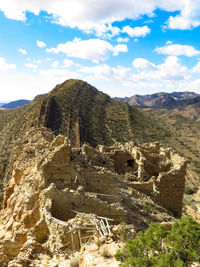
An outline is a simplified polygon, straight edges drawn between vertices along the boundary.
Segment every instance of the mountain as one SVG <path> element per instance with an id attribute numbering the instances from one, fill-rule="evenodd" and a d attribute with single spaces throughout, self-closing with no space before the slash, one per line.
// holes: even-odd
<path id="1" fill-rule="evenodd" d="M 29 103 L 31 101 L 29 100 L 20 99 L 20 100 L 13 101 L 5 104 L 2 104 L 0 107 L 1 108 L 7 109 L 11 109 L 23 106 Z"/>
<path id="2" fill-rule="evenodd" d="M 190 118 L 196 120 L 200 120 L 200 96 L 196 96 L 196 97 L 190 99 L 186 99 L 179 101 L 175 104 L 171 106 L 170 111 L 171 112 L 172 112 L 175 114 L 181 114 L 182 116 Z"/>
<path id="3" fill-rule="evenodd" d="M 1 161 L 0 172 L 1 177 L 6 177 L 5 182 L 9 177 L 11 170 L 8 166 L 12 166 L 12 153 L 9 161 L 9 156 L 17 139 L 33 126 L 40 127 L 48 127 L 55 135 L 62 134 L 68 137 L 71 141 L 72 145 L 80 146 L 86 142 L 94 147 L 98 144 L 107 145 L 111 145 L 115 142 L 119 142 L 123 143 L 130 141 L 142 142 L 160 140 L 164 138 L 169 132 L 161 127 L 150 115 L 132 107 L 125 103 L 112 99 L 107 95 L 99 91 L 92 86 L 81 80 L 69 80 L 56 86 L 52 91 L 47 94 L 37 96 L 33 101 L 26 105 L 17 109 L 7 110 L 0 114 L 0 157 Z"/>
<path id="4" fill-rule="evenodd" d="M 170 146 L 177 152 L 188 160 L 189 164 L 189 171 L 186 178 L 186 187 L 193 189 L 199 186 L 199 177 L 200 169 L 198 148 L 200 135 L 200 122 L 196 120 L 188 118 L 184 118 L 180 113 L 171 113 L 167 110 L 152 109 L 146 108 L 145 109 L 132 107 L 127 103 L 121 102 L 111 98 L 85 82 L 80 80 L 69 80 L 56 86 L 52 91 L 47 94 L 37 96 L 35 99 L 25 106 L 10 110 L 0 111 L 0 181 L 7 183 L 10 178 L 12 171 L 12 167 L 15 160 L 13 153 L 16 145 L 21 142 L 21 138 L 29 130 L 33 127 L 47 127 L 55 135 L 63 134 L 70 139 L 72 145 L 78 147 L 87 142 L 94 147 L 99 144 L 109 146 L 116 142 L 124 143 L 130 141 L 141 143 L 152 141 L 160 141 L 166 146 Z"/>
<path id="5" fill-rule="evenodd" d="M 166 109 L 135 108 L 126 103 L 115 100 L 83 81 L 79 80 L 70 80 L 58 85 L 48 94 L 40 95 L 25 106 L 0 112 L 0 179 L 4 190 L 2 206 L 0 213 L 0 255 L 0 259 L 14 266 L 28 266 L 31 260 L 34 266 L 38 266 L 38 260 L 41 256 L 52 255 L 58 252 L 65 256 L 68 249 L 75 250 L 90 239 L 87 230 L 91 231 L 91 225 L 96 234 L 100 226 L 104 236 L 109 229 L 108 216 L 114 224 L 124 221 L 133 225 L 131 233 L 135 235 L 138 230 L 144 229 L 153 221 L 167 222 L 166 228 L 170 227 L 169 222 L 172 218 L 165 211 L 180 217 L 183 207 L 183 213 L 198 216 L 199 197 L 195 200 L 186 196 L 186 192 L 194 193 L 198 190 L 200 169 L 199 154 L 200 122 L 170 112 Z M 197 97 L 174 95 L 172 99 L 178 98 L 182 101 L 193 101 L 192 105 L 198 105 Z M 113 226 L 113 239 L 120 237 L 124 227 L 119 231 Z M 154 140 L 163 142 L 146 143 Z M 86 224 L 86 229 L 79 229 Z M 37 252 L 39 258 L 34 258 Z M 186 157 L 187 162 L 181 156 Z M 186 168 L 188 162 L 190 168 Z"/>
<path id="6" fill-rule="evenodd" d="M 158 93 L 149 95 L 135 95 L 131 97 L 120 98 L 116 98 L 119 100 L 128 103 L 132 106 L 136 107 L 145 108 L 161 109 L 163 108 L 168 109 L 172 109 L 182 105 L 187 105 L 187 101 L 193 102 L 196 97 L 199 99 L 200 95 L 192 92 L 178 92 L 168 93 L 160 92 L 162 93 Z"/>

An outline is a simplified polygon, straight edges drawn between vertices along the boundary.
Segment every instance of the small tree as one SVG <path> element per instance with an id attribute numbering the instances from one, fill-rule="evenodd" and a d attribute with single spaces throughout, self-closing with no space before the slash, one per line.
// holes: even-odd
<path id="1" fill-rule="evenodd" d="M 200 225 L 190 217 L 184 217 L 173 224 L 171 231 L 168 231 L 165 226 L 158 223 L 151 224 L 145 233 L 140 232 L 137 238 L 133 240 L 128 240 L 123 250 L 122 251 L 118 250 L 115 256 L 117 260 L 121 261 L 123 267 L 129 267 L 133 266 L 138 267 L 155 267 L 159 266 L 166 267 L 174 267 L 188 266 L 194 261 L 200 261 Z"/>

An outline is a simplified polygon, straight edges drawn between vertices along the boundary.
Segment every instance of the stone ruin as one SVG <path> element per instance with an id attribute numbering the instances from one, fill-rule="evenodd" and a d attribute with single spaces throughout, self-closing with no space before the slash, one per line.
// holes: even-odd
<path id="1" fill-rule="evenodd" d="M 158 142 L 139 145 L 132 142 L 123 145 L 118 143 L 110 147 L 99 145 L 95 149 L 86 144 L 77 148 L 72 148 L 68 139 L 60 135 L 56 137 L 45 128 L 32 128 L 17 144 L 13 152 L 14 163 L 12 177 L 5 188 L 0 216 L 0 260 L 4 260 L 10 266 L 26 266 L 21 255 L 26 251 L 27 258 L 37 250 L 52 253 L 56 251 L 78 250 L 80 246 L 89 240 L 88 229 L 93 233 L 98 232 L 103 234 L 110 231 L 109 219 L 114 224 L 119 224 L 120 222 L 135 223 L 136 216 L 129 200 L 135 190 L 149 196 L 154 202 L 158 203 L 179 218 L 182 211 L 182 199 L 185 185 L 186 163 L 183 158 L 176 154 L 169 148 L 162 148 Z M 14 258 L 16 265 L 11 265 Z"/>

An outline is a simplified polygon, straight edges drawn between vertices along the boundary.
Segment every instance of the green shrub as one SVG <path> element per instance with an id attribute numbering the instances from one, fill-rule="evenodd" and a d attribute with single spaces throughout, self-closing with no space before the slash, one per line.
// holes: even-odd
<path id="1" fill-rule="evenodd" d="M 198 188 L 196 187 L 192 188 L 188 187 L 186 187 L 184 192 L 186 193 L 184 194 L 191 195 L 197 192 L 198 190 Z"/>
<path id="2" fill-rule="evenodd" d="M 127 241 L 128 237 L 128 233 L 126 225 L 127 224 L 123 222 L 121 223 L 120 224 L 120 231 L 119 236 L 120 234 L 120 240 L 123 242 Z"/>
<path id="3" fill-rule="evenodd" d="M 107 258 L 113 257 L 112 256 L 106 248 L 102 251 L 101 255 L 102 257 Z"/>
<path id="4" fill-rule="evenodd" d="M 154 213 L 156 209 L 154 205 L 150 203 L 145 203 L 144 207 L 143 208 L 145 212 L 145 213 L 150 214 Z"/>
<path id="5" fill-rule="evenodd" d="M 149 228 L 144 233 L 142 232 L 139 233 L 137 238 L 133 240 L 128 240 L 123 250 L 118 250 L 115 256 L 117 260 L 121 261 L 123 267 L 132 267 L 130 266 L 139 267 L 155 267 L 159 266 L 166 267 L 175 267 L 190 266 L 193 261 L 200 262 L 200 224 L 198 223 L 190 217 L 184 217 L 173 224 L 171 231 L 168 231 L 165 226 L 158 223 L 151 224 Z"/>

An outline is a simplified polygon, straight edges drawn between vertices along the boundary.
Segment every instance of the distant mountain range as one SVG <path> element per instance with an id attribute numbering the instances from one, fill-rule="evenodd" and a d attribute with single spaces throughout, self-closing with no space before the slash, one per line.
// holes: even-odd
<path id="1" fill-rule="evenodd" d="M 160 93 L 144 95 L 134 95 L 130 97 L 120 98 L 114 98 L 116 99 L 127 103 L 132 106 L 142 108 L 147 108 L 160 109 L 164 108 L 167 109 L 171 109 L 175 108 L 179 106 L 188 105 L 199 102 L 200 100 L 200 94 L 199 94 L 192 92 L 178 92 L 168 93 L 160 92 Z"/>
<path id="2" fill-rule="evenodd" d="M 29 103 L 31 101 L 29 100 L 22 99 L 14 101 L 4 104 L 6 103 L 0 103 L 0 108 L 7 109 L 11 109 L 23 106 Z"/>
<path id="3" fill-rule="evenodd" d="M 125 102 L 134 107 L 141 108 L 161 109 L 165 109 L 173 113 L 182 115 L 182 116 L 190 118 L 197 120 L 200 120 L 200 94 L 199 94 L 192 92 L 179 92 L 167 93 L 161 92 L 156 94 L 148 95 L 134 95 L 130 97 L 120 98 L 114 98 L 120 101 Z"/>

